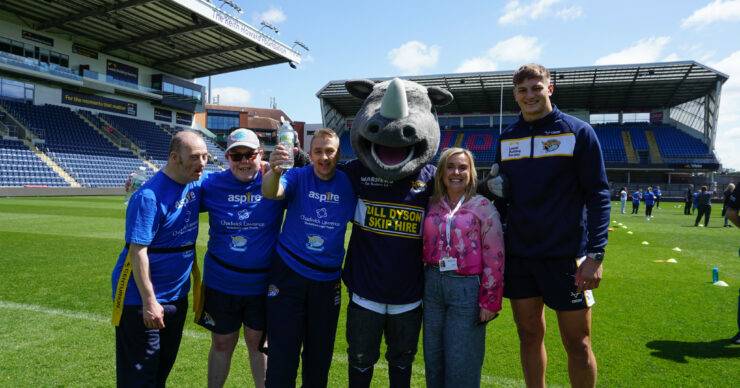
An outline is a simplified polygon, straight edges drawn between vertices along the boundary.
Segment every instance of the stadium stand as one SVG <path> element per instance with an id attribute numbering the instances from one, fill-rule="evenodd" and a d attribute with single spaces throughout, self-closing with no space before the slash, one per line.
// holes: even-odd
<path id="1" fill-rule="evenodd" d="M 11 139 L 2 139 L 0 142 L 0 186 L 4 187 L 25 186 L 30 186 L 69 187 L 69 184 L 65 181 L 40 159 L 37 155 L 24 145 L 22 141 Z"/>
<path id="2" fill-rule="evenodd" d="M 171 140 L 171 135 L 153 122 L 101 113 L 99 117 L 123 134 L 141 149 L 146 151 L 147 156 L 157 165 L 161 168 L 165 165 L 168 158 L 169 144 Z"/>
<path id="3" fill-rule="evenodd" d="M 39 106 L 9 101 L 1 101 L 4 108 L 43 141 L 42 149 L 50 158 L 74 178 L 82 187 L 117 187 L 123 185 L 128 174 L 144 163 L 128 150 L 120 150 L 111 143 L 69 108 L 55 105 L 43 105 Z M 96 122 L 96 116 L 88 115 L 91 121 Z M 149 170 L 150 175 L 154 172 Z"/>
<path id="4" fill-rule="evenodd" d="M 612 126 L 598 125 L 593 127 L 600 141 L 605 162 L 608 163 L 626 163 L 628 160 L 624 145 L 622 134 L 622 129 L 617 126 Z"/>
<path id="5" fill-rule="evenodd" d="M 652 129 L 662 157 L 665 162 L 680 163 L 694 163 L 699 162 L 712 163 L 716 163 L 716 158 L 704 142 L 674 127 L 666 125 L 659 125 Z"/>

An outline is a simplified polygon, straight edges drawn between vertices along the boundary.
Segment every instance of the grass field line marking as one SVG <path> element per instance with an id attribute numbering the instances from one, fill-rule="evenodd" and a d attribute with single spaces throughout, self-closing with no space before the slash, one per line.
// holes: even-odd
<path id="1" fill-rule="evenodd" d="M 98 314 L 55 308 L 32 304 L 20 303 L 4 301 L 0 300 L 0 309 L 13 310 L 18 310 L 72 319 L 83 320 L 101 324 L 110 325 L 110 318 L 102 315 Z M 506 386 L 516 385 L 521 386 L 523 381 L 501 377 L 486 375 L 481 375 L 481 382 L 491 384 L 508 385 Z M 182 334 L 187 337 L 197 339 L 210 340 L 210 335 L 206 333 L 188 329 L 185 329 Z M 347 364 L 347 356 L 344 354 L 334 354 L 332 360 L 342 364 Z M 417 367 L 412 370 L 413 374 L 420 376 L 425 376 L 424 368 Z M 387 364 L 381 361 L 376 364 L 376 369 L 387 370 L 388 368 Z"/>

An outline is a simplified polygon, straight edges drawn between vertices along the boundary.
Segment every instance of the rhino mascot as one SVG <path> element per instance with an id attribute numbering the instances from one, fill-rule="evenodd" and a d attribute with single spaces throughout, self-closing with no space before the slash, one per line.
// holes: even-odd
<path id="1" fill-rule="evenodd" d="M 350 294 L 350 302 L 347 314 L 347 332 L 350 387 L 369 387 L 375 363 L 379 360 L 381 339 L 386 338 L 390 387 L 409 387 L 412 365 L 416 353 L 422 318 L 421 305 L 423 286 L 422 243 L 422 226 L 427 204 L 433 192 L 435 167 L 430 164 L 438 149 L 440 138 L 440 129 L 433 111 L 434 106 L 444 106 L 452 101 L 452 95 L 446 90 L 396 78 L 378 83 L 367 80 L 348 81 L 345 85 L 350 94 L 364 101 L 353 123 L 350 135 L 353 148 L 358 158 L 340 167 L 349 176 L 358 197 L 351 236 L 342 276 Z"/>

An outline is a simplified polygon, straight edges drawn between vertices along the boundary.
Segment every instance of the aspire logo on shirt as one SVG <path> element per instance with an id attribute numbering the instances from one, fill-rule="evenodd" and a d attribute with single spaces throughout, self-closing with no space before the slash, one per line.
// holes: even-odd
<path id="1" fill-rule="evenodd" d="M 309 198 L 318 200 L 319 202 L 326 203 L 339 203 L 340 195 L 329 192 L 323 193 L 318 193 L 314 191 L 309 191 L 308 196 Z"/>
<path id="2" fill-rule="evenodd" d="M 247 203 L 257 203 L 261 201 L 263 195 L 257 194 L 252 194 L 250 191 L 245 194 L 239 195 L 228 195 L 227 202 L 235 202 L 240 204 Z"/>
<path id="3" fill-rule="evenodd" d="M 196 199 L 196 194 L 192 191 L 190 191 L 185 195 L 186 196 L 175 203 L 175 209 L 179 209 L 190 203 Z"/>

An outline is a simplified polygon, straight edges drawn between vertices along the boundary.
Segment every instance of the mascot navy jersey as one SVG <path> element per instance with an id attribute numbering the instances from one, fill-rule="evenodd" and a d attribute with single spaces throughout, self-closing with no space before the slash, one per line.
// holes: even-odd
<path id="1" fill-rule="evenodd" d="M 418 173 L 394 182 L 377 177 L 357 159 L 339 167 L 350 177 L 359 198 L 353 220 L 353 231 L 348 248 L 347 259 L 342 277 L 350 291 L 370 300 L 381 303 L 398 304 L 412 303 L 421 299 L 423 287 L 422 255 L 422 231 L 423 221 L 429 199 L 433 191 L 433 181 L 436 168 L 431 165 L 425 165 Z"/>
<path id="2" fill-rule="evenodd" d="M 311 165 L 300 168 L 292 168 L 281 177 L 280 182 L 284 189 L 288 208 L 282 233 L 280 234 L 277 252 L 287 265 L 299 274 L 309 279 L 321 281 L 337 280 L 344 255 L 344 240 L 347 224 L 350 220 L 355 209 L 356 197 L 349 179 L 343 172 L 337 171 L 333 178 L 328 181 L 321 180 L 314 173 Z M 313 265 L 325 268 L 337 268 L 336 272 L 319 271 L 301 263 L 296 257 Z"/>
<path id="3" fill-rule="evenodd" d="M 151 250 L 155 248 L 175 248 L 195 244 L 198 232 L 200 192 L 201 180 L 183 185 L 176 182 L 160 171 L 149 180 L 132 196 L 127 209 L 125 239 L 127 243 L 133 243 L 146 246 Z M 148 252 L 150 275 L 157 301 L 161 303 L 170 302 L 186 297 L 190 287 L 189 278 L 196 250 L 192 249 L 183 252 L 165 253 Z M 126 291 L 124 305 L 141 305 L 142 301 L 133 276 L 131 276 Z M 114 268 L 112 278 L 113 294 L 128 252 L 127 246 L 122 251 Z"/>
<path id="4" fill-rule="evenodd" d="M 260 295 L 266 292 L 267 273 L 282 219 L 283 202 L 264 198 L 261 193 L 262 173 L 258 172 L 252 181 L 244 183 L 236 179 L 230 169 L 221 172 L 209 174 L 203 182 L 201 211 L 209 211 L 209 232 L 208 253 L 205 257 L 204 272 L 204 283 L 209 287 L 224 293 L 235 295 Z M 223 263 L 233 268 L 243 269 L 247 271 L 237 271 L 224 267 Z"/>

